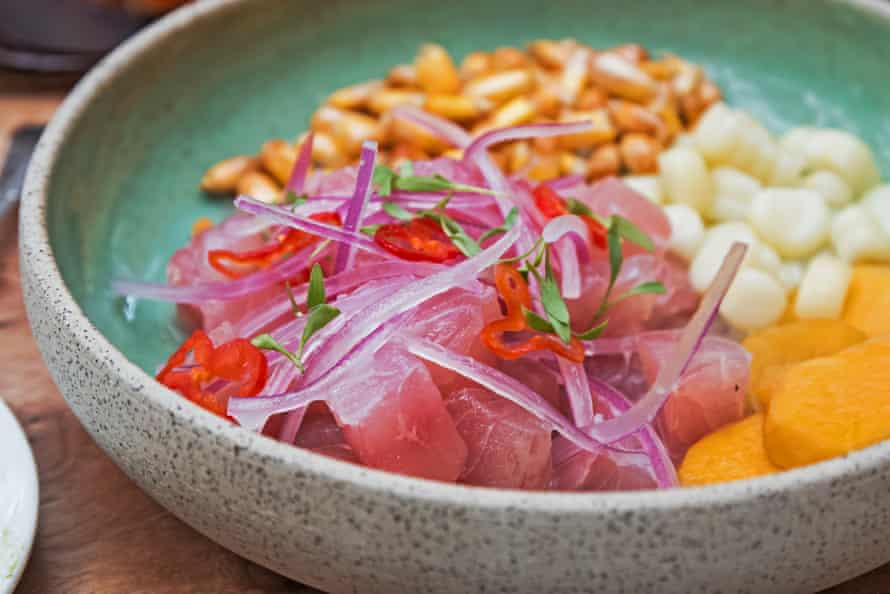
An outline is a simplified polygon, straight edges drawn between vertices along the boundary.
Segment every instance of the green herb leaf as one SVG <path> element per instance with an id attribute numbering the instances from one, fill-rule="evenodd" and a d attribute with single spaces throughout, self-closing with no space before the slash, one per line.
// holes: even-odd
<path id="1" fill-rule="evenodd" d="M 360 232 L 367 235 L 371 237 L 375 237 L 377 230 L 383 225 L 377 224 L 373 225 L 368 225 L 360 227 Z"/>
<path id="2" fill-rule="evenodd" d="M 392 169 L 385 165 L 376 165 L 372 177 L 372 183 L 378 187 L 377 192 L 379 196 L 384 197 L 389 196 L 392 191 L 394 181 L 397 177 L 397 175 Z"/>
<path id="3" fill-rule="evenodd" d="M 309 198 L 307 194 L 302 194 L 298 195 L 292 191 L 288 191 L 285 196 L 283 202 L 284 204 L 293 205 L 293 208 L 296 208 L 306 203 Z"/>
<path id="4" fill-rule="evenodd" d="M 574 334 L 578 339 L 587 341 L 596 339 L 600 336 L 607 326 L 609 321 L 610 320 L 606 319 L 599 324 L 583 332 Z"/>
<path id="5" fill-rule="evenodd" d="M 385 202 L 382 206 L 383 210 L 392 217 L 400 220 L 409 221 L 416 217 L 416 216 L 396 203 L 390 202 Z"/>
<path id="6" fill-rule="evenodd" d="M 593 216 L 594 214 L 590 208 L 584 203 L 574 198 L 566 198 L 566 204 L 567 210 L 572 214 L 584 216 Z"/>
<path id="7" fill-rule="evenodd" d="M 406 176 L 397 176 L 394 180 L 392 186 L 397 189 L 406 191 L 423 192 L 432 192 L 453 191 L 468 192 L 492 195 L 496 193 L 489 189 L 455 183 L 440 175 L 437 174 L 433 176 L 418 176 L 414 175 Z"/>
<path id="8" fill-rule="evenodd" d="M 619 233 L 622 238 L 639 246 L 650 252 L 654 251 L 654 244 L 647 234 L 627 219 L 618 215 L 612 215 L 612 225 L 616 227 Z"/>
<path id="9" fill-rule="evenodd" d="M 425 217 L 429 218 L 438 222 L 442 230 L 449 238 L 458 250 L 466 256 L 471 257 L 481 252 L 481 248 L 477 242 L 470 237 L 459 223 L 442 212 L 432 211 L 422 211 L 420 214 Z"/>
<path id="10" fill-rule="evenodd" d="M 614 221 L 609 227 L 607 233 L 607 240 L 610 270 L 610 281 L 608 291 L 610 291 L 616 280 L 620 272 L 622 266 L 623 260 L 620 231 L 617 224 Z"/>
<path id="11" fill-rule="evenodd" d="M 534 312 L 523 307 L 523 312 L 526 322 L 530 328 L 537 331 L 547 333 L 555 333 L 554 328 L 550 322 Z"/>
<path id="12" fill-rule="evenodd" d="M 549 317 L 568 325 L 570 319 L 566 304 L 563 299 L 557 282 L 551 266 L 549 252 L 545 257 L 545 275 L 540 287 L 542 304 Z"/>
<path id="13" fill-rule="evenodd" d="M 414 168 L 413 163 L 409 160 L 405 160 L 401 165 L 399 169 L 399 177 L 409 177 L 414 176 Z"/>
<path id="14" fill-rule="evenodd" d="M 254 338 L 251 342 L 254 346 L 260 349 L 277 352 L 289 359 L 301 372 L 305 371 L 299 356 L 289 351 L 269 334 L 263 334 Z"/>
<path id="15" fill-rule="evenodd" d="M 286 280 L 284 285 L 287 296 L 291 306 L 291 309 L 295 317 L 301 317 L 302 313 L 295 299 L 290 282 Z"/>
<path id="16" fill-rule="evenodd" d="M 340 314 L 340 310 L 330 305 L 322 303 L 310 309 L 304 329 L 301 338 L 300 348 L 298 354 L 300 358 L 307 342 L 313 335 L 323 328 Z"/>
<path id="17" fill-rule="evenodd" d="M 500 226 L 493 228 L 487 231 L 480 236 L 478 242 L 480 243 L 491 237 L 498 234 L 505 233 L 511 229 L 515 224 L 518 218 L 519 212 L 517 208 L 513 206 Z"/>
<path id="18" fill-rule="evenodd" d="M 531 248 L 524 254 L 523 254 L 509 258 L 505 258 L 498 260 L 498 263 L 512 263 L 524 260 L 540 249 L 544 242 L 542 237 L 539 237 Z"/>
<path id="19" fill-rule="evenodd" d="M 309 286 L 307 297 L 307 306 L 310 311 L 317 306 L 326 303 L 326 293 L 324 283 L 324 276 L 320 265 L 316 262 L 311 268 Z"/>
<path id="20" fill-rule="evenodd" d="M 666 292 L 666 288 L 661 282 L 655 281 L 642 283 L 624 293 L 612 302 L 613 305 L 618 302 L 637 295 L 646 294 L 662 294 Z"/>

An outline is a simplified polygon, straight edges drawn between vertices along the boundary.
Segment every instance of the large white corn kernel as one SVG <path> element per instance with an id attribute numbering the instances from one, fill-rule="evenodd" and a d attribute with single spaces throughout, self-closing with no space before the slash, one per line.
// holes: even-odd
<path id="1" fill-rule="evenodd" d="M 634 176 L 624 176 L 621 180 L 632 189 L 650 201 L 656 204 L 663 204 L 663 193 L 658 176 L 654 175 L 638 175 Z"/>
<path id="2" fill-rule="evenodd" d="M 805 273 L 798 289 L 794 310 L 797 317 L 804 319 L 824 318 L 829 319 L 838 319 L 841 314 L 852 274 L 852 270 L 849 264 L 837 257 L 828 255 L 821 255 L 812 259 Z"/>
<path id="3" fill-rule="evenodd" d="M 707 289 L 722 264 L 723 260 L 734 242 L 741 242 L 747 244 L 749 249 L 744 262 L 748 263 L 751 259 L 753 250 L 758 244 L 758 240 L 754 232 L 748 224 L 740 222 L 731 222 L 714 226 L 707 230 L 703 239 L 691 263 L 689 270 L 690 283 L 697 291 L 702 292 Z"/>
<path id="4" fill-rule="evenodd" d="M 890 184 L 886 185 L 880 186 L 866 193 L 861 200 L 861 204 L 866 211 L 877 223 L 883 231 L 886 236 L 890 237 Z"/>
<path id="5" fill-rule="evenodd" d="M 711 171 L 715 197 L 709 215 L 713 219 L 721 222 L 737 220 L 746 221 L 751 201 L 756 193 L 762 189 L 760 182 L 755 178 L 739 170 L 729 167 L 717 167 Z"/>
<path id="6" fill-rule="evenodd" d="M 799 128 L 789 132 L 782 139 L 783 146 L 796 150 L 805 156 L 808 166 L 814 169 L 827 169 L 833 171 L 843 177 L 857 195 L 878 184 L 880 180 L 880 176 L 873 153 L 861 139 L 845 131 L 832 129 Z"/>
<path id="7" fill-rule="evenodd" d="M 765 177 L 778 151 L 765 127 L 746 112 L 738 111 L 737 116 L 739 124 L 737 141 L 728 161 L 737 168 L 747 172 L 761 179 Z"/>
<path id="8" fill-rule="evenodd" d="M 778 278 L 781 283 L 786 289 L 790 290 L 799 286 L 803 278 L 805 270 L 804 264 L 799 261 L 789 261 L 782 263 L 780 272 Z"/>
<path id="9" fill-rule="evenodd" d="M 720 311 L 724 318 L 737 328 L 748 330 L 755 330 L 775 324 L 782 316 L 786 308 L 787 298 L 785 290 L 776 279 L 761 270 L 750 267 L 743 267 L 739 272 L 723 301 Z"/>
<path id="10" fill-rule="evenodd" d="M 803 172 L 806 167 L 806 160 L 804 156 L 796 151 L 782 146 L 778 146 L 776 155 L 772 167 L 772 171 L 768 179 L 765 180 L 769 186 L 790 187 L 795 187 L 800 185 L 803 176 Z"/>
<path id="11" fill-rule="evenodd" d="M 667 198 L 670 202 L 687 204 L 700 212 L 708 212 L 713 199 L 713 192 L 712 181 L 703 158 L 697 151 L 689 147 L 681 146 L 676 146 L 659 154 L 658 161 L 662 187 Z"/>
<path id="12" fill-rule="evenodd" d="M 854 204 L 843 209 L 835 215 L 831 225 L 831 239 L 834 247 L 839 256 L 849 262 L 864 260 L 890 261 L 890 237 L 883 230 L 873 215 L 860 204 Z"/>
<path id="13" fill-rule="evenodd" d="M 704 225 L 698 212 L 685 204 L 673 204 L 663 208 L 671 226 L 670 248 L 675 252 L 689 261 L 694 257 L 705 235 Z"/>
<path id="14" fill-rule="evenodd" d="M 851 201 L 853 197 L 851 188 L 843 178 L 834 172 L 826 170 L 821 170 L 808 175 L 803 181 L 803 187 L 815 190 L 823 195 L 828 206 L 835 208 L 839 208 L 844 206 Z"/>
<path id="15" fill-rule="evenodd" d="M 740 125 L 739 115 L 725 104 L 721 102 L 713 105 L 701 116 L 694 131 L 691 135 L 698 149 L 709 163 L 721 163 L 726 162 L 730 159 L 739 137 Z"/>
<path id="16" fill-rule="evenodd" d="M 830 218 L 829 210 L 822 195 L 812 190 L 783 188 L 768 188 L 758 193 L 751 202 L 749 221 L 760 236 L 785 258 L 800 258 L 814 253 L 825 243 L 829 236 Z"/>

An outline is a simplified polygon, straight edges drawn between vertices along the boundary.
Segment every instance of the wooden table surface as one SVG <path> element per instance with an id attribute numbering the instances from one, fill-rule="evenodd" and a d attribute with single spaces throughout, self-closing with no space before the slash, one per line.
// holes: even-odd
<path id="1" fill-rule="evenodd" d="M 40 475 L 40 507 L 39 532 L 29 564 L 17 592 L 21 594 L 138 594 L 142 593 L 185 594 L 234 592 L 256 594 L 310 594 L 316 591 L 287 580 L 230 553 L 189 528 L 141 492 L 88 437 L 66 405 L 49 376 L 30 333 L 21 297 L 18 264 L 16 224 L 12 215 L 0 222 L 0 394 L 24 426 L 35 454 Z M 44 122 L 57 104 L 61 94 L 23 76 L 0 72 L 0 161 L 2 165 L 9 132 L 20 124 Z M 822 594 L 890 594 L 890 569 L 889 565 Z"/>

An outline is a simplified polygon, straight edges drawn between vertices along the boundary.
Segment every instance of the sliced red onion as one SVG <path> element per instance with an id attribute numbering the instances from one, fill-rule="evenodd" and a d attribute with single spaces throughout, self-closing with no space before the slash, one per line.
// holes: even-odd
<path id="1" fill-rule="evenodd" d="M 420 358 L 467 378 L 523 408 L 582 449 L 597 453 L 603 451 L 603 447 L 569 421 L 548 401 L 522 383 L 498 370 L 488 366 L 471 357 L 458 354 L 428 340 L 416 339 L 406 339 L 406 346 L 411 353 Z"/>
<path id="2" fill-rule="evenodd" d="M 318 245 L 311 245 L 298 252 L 294 256 L 280 261 L 268 268 L 244 277 L 230 281 L 185 287 L 179 287 L 161 284 L 117 280 L 112 282 L 112 290 L 115 294 L 141 298 L 179 303 L 196 304 L 216 300 L 232 300 L 247 296 L 273 285 L 292 278 L 301 271 L 325 257 L 327 250 L 318 251 Z"/>
<path id="3" fill-rule="evenodd" d="M 565 123 L 547 123 L 523 125 L 496 129 L 481 135 L 475 139 L 465 150 L 463 158 L 466 162 L 476 162 L 477 155 L 482 153 L 491 146 L 504 142 L 543 137 L 549 137 L 582 133 L 590 130 L 593 126 L 591 120 Z"/>
<path id="4" fill-rule="evenodd" d="M 362 145 L 355 189 L 354 193 L 349 203 L 349 207 L 343 227 L 344 231 L 353 233 L 357 232 L 358 228 L 362 221 L 370 198 L 372 186 L 372 180 L 377 154 L 377 143 L 373 141 L 365 141 Z M 337 274 L 351 268 L 354 260 L 354 251 L 350 243 L 341 243 L 338 249 L 333 273 Z"/>
<path id="5" fill-rule="evenodd" d="M 547 186 L 556 191 L 572 188 L 584 184 L 586 180 L 583 175 L 570 175 L 554 179 L 544 182 Z"/>
<path id="6" fill-rule="evenodd" d="M 288 412 L 287 414 L 278 435 L 279 441 L 290 444 L 294 444 L 297 435 L 300 429 L 308 407 L 304 407 Z"/>
<path id="7" fill-rule="evenodd" d="M 338 336 L 325 342 L 313 356 L 306 359 L 307 382 L 314 381 L 342 360 L 360 341 L 374 330 L 401 313 L 409 311 L 421 303 L 454 287 L 466 284 L 475 280 L 479 274 L 494 264 L 516 241 L 520 229 L 514 227 L 496 242 L 474 256 L 427 277 L 409 284 L 399 291 L 373 305 L 366 315 L 360 316 L 346 324 Z"/>
<path id="8" fill-rule="evenodd" d="M 306 232 L 319 237 L 355 247 L 369 253 L 389 259 L 395 259 L 394 255 L 379 246 L 365 235 L 354 231 L 350 231 L 315 221 L 309 218 L 297 215 L 288 210 L 258 201 L 248 196 L 241 195 L 235 199 L 235 206 L 242 211 L 271 219 L 280 224 Z"/>
<path id="9" fill-rule="evenodd" d="M 671 357 L 661 368 L 653 384 L 645 395 L 621 416 L 587 428 L 595 439 L 603 443 L 614 443 L 636 432 L 646 424 L 652 423 L 688 366 L 717 315 L 721 302 L 732 283 L 741 264 L 747 248 L 745 244 L 736 241 L 726 256 L 716 276 L 702 298 L 698 309 L 680 335 Z"/>
<path id="10" fill-rule="evenodd" d="M 577 215 L 563 215 L 553 219 L 544 227 L 542 235 L 545 242 L 554 245 L 561 272 L 561 290 L 564 297 L 568 299 L 578 299 L 581 295 L 581 273 L 578 255 L 578 247 L 570 235 L 581 238 L 583 245 L 589 245 L 590 238 L 587 227 Z"/>
<path id="11" fill-rule="evenodd" d="M 299 195 L 303 193 L 305 183 L 309 167 L 311 163 L 312 152 L 314 140 L 314 132 L 309 132 L 301 146 L 297 159 L 293 168 L 288 182 L 284 189 Z"/>
<path id="12" fill-rule="evenodd" d="M 561 357 L 557 357 L 574 423 L 578 427 L 583 427 L 593 423 L 594 419 L 591 391 L 586 371 L 583 364 L 571 362 Z"/>
<path id="13" fill-rule="evenodd" d="M 391 110 L 390 115 L 417 124 L 451 145 L 460 148 L 470 145 L 472 139 L 466 131 L 449 121 L 432 114 L 414 106 L 402 105 Z"/>

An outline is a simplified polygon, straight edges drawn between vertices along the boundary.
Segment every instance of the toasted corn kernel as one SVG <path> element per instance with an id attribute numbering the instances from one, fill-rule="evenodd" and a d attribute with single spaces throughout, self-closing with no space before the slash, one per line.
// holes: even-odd
<path id="1" fill-rule="evenodd" d="M 414 144 L 405 143 L 401 143 L 394 146 L 389 155 L 389 163 L 393 168 L 397 168 L 403 163 L 407 161 L 417 161 L 429 159 L 429 155 L 420 148 Z"/>
<path id="2" fill-rule="evenodd" d="M 456 160 L 461 160 L 463 157 L 463 150 L 456 148 L 451 148 L 442 153 L 442 156 L 445 157 Z"/>
<path id="3" fill-rule="evenodd" d="M 531 121 L 535 115 L 535 107 L 533 102 L 526 97 L 520 96 L 511 100 L 495 111 L 490 120 L 491 127 L 496 128 L 519 125 Z"/>
<path id="4" fill-rule="evenodd" d="M 630 133 L 623 136 L 620 143 L 620 154 L 623 162 L 631 172 L 637 174 L 654 173 L 658 170 L 657 159 L 660 148 L 657 143 L 652 137 L 645 134 L 637 133 Z"/>
<path id="5" fill-rule="evenodd" d="M 417 75 L 415 67 L 412 65 L 398 65 L 390 69 L 386 80 L 391 86 L 398 87 L 417 87 Z"/>
<path id="6" fill-rule="evenodd" d="M 412 122 L 396 117 L 388 116 L 383 120 L 384 135 L 387 142 L 395 145 L 402 144 L 414 145 L 429 155 L 436 155 L 449 148 L 442 140 L 424 128 Z"/>
<path id="7" fill-rule="evenodd" d="M 679 99 L 680 111 L 688 126 L 692 126 L 704 112 L 706 107 L 699 93 L 690 93 Z"/>
<path id="8" fill-rule="evenodd" d="M 472 52 L 465 57 L 460 66 L 460 76 L 465 80 L 470 80 L 481 76 L 488 73 L 492 70 L 492 59 L 491 55 L 484 52 Z"/>
<path id="9" fill-rule="evenodd" d="M 260 154 L 260 162 L 264 170 L 275 178 L 282 185 L 287 183 L 297 158 L 297 152 L 293 145 L 284 140 L 278 139 L 273 139 L 265 143 L 262 148 Z"/>
<path id="10" fill-rule="evenodd" d="M 281 202 L 282 196 L 282 189 L 270 175 L 257 171 L 250 171 L 243 176 L 239 181 L 237 185 L 237 193 L 249 196 L 262 202 L 273 204 Z"/>
<path id="11" fill-rule="evenodd" d="M 340 150 L 331 135 L 323 132 L 314 132 L 312 151 L 312 160 L 318 164 L 325 168 L 334 168 L 344 166 L 348 159 Z M 306 135 L 302 135 L 297 141 L 296 146 L 299 147 L 305 139 Z"/>
<path id="12" fill-rule="evenodd" d="M 530 161 L 531 157 L 531 150 L 528 142 L 524 141 L 520 141 L 512 144 L 507 150 L 508 171 L 514 173 L 526 167 Z"/>
<path id="13" fill-rule="evenodd" d="M 370 111 L 378 115 L 385 113 L 396 107 L 403 105 L 412 105 L 418 107 L 422 106 L 424 101 L 424 96 L 421 92 L 397 89 L 389 89 L 381 88 L 372 93 L 369 97 L 368 102 L 368 107 Z"/>
<path id="14" fill-rule="evenodd" d="M 589 131 L 576 134 L 558 137 L 559 146 L 566 149 L 581 149 L 588 148 L 614 140 L 617 135 L 617 131 L 610 120 L 605 108 L 585 112 L 565 111 L 559 120 L 564 122 L 591 121 L 594 125 Z"/>
<path id="15" fill-rule="evenodd" d="M 450 55 L 442 46 L 434 44 L 424 44 L 419 50 L 414 63 L 417 76 L 417 85 L 426 92 L 433 93 L 452 94 L 460 91 L 461 82 L 458 72 Z"/>
<path id="16" fill-rule="evenodd" d="M 598 87 L 592 87 L 583 90 L 579 95 L 574 105 L 575 109 L 582 111 L 591 110 L 606 107 L 608 100 L 608 94 L 602 89 Z"/>
<path id="17" fill-rule="evenodd" d="M 671 62 L 662 60 L 658 61 L 651 61 L 647 60 L 640 63 L 639 66 L 642 70 L 652 78 L 660 81 L 672 79 L 677 73 L 677 68 Z"/>
<path id="18" fill-rule="evenodd" d="M 612 121 L 616 127 L 620 132 L 637 132 L 649 134 L 654 134 L 660 123 L 658 117 L 647 109 L 637 104 L 621 100 L 611 100 L 608 105 L 608 111 Z"/>
<path id="19" fill-rule="evenodd" d="M 565 64 L 575 44 L 569 41 L 536 40 L 528 45 L 529 52 L 540 65 L 549 69 L 561 69 Z"/>
<path id="20" fill-rule="evenodd" d="M 617 175 L 620 171 L 621 167 L 621 157 L 619 147 L 613 143 L 609 143 L 601 146 L 594 150 L 588 161 L 588 175 L 589 179 L 594 180 L 609 176 Z"/>
<path id="21" fill-rule="evenodd" d="M 645 48 L 638 44 L 624 44 L 612 48 L 606 51 L 616 54 L 633 63 L 638 64 L 645 60 L 648 60 L 649 56 L 648 52 Z"/>
<path id="22" fill-rule="evenodd" d="M 710 80 L 704 80 L 699 87 L 698 92 L 699 96 L 703 103 L 705 110 L 712 105 L 722 100 L 722 94 L 719 88 Z"/>
<path id="23" fill-rule="evenodd" d="M 201 189 L 209 193 L 218 194 L 230 194 L 235 192 L 238 182 L 243 175 L 257 167 L 257 161 L 254 157 L 242 156 L 237 156 L 222 161 L 209 168 L 201 180 Z"/>
<path id="24" fill-rule="evenodd" d="M 579 48 L 573 51 L 567 62 L 560 78 L 561 97 L 564 103 L 570 106 L 574 104 L 587 82 L 589 70 L 590 51 L 585 48 Z"/>
<path id="25" fill-rule="evenodd" d="M 204 217 L 200 217 L 194 221 L 191 230 L 191 236 L 194 237 L 213 227 L 214 223 L 208 218 Z"/>
<path id="26" fill-rule="evenodd" d="M 530 60 L 528 55 L 523 51 L 513 47 L 500 47 L 495 50 L 492 55 L 492 68 L 496 71 L 501 71 L 525 67 L 530 65 Z"/>
<path id="27" fill-rule="evenodd" d="M 465 95 L 446 95 L 434 94 L 427 96 L 424 106 L 424 109 L 429 112 L 457 122 L 465 122 L 474 120 L 481 116 L 485 110 L 487 101 L 477 100 Z"/>
<path id="28" fill-rule="evenodd" d="M 333 92 L 327 99 L 328 104 L 341 109 L 354 110 L 359 110 L 364 109 L 371 94 L 382 87 L 381 81 L 374 80 L 341 88 Z"/>
<path id="29" fill-rule="evenodd" d="M 566 152 L 562 152 L 559 157 L 560 169 L 561 175 L 582 175 L 587 173 L 588 166 L 584 159 L 572 153 Z"/>
<path id="30" fill-rule="evenodd" d="M 560 164 L 558 155 L 546 155 L 538 158 L 531 167 L 528 172 L 528 178 L 538 181 L 544 181 L 558 177 L 560 174 Z"/>
<path id="31" fill-rule="evenodd" d="M 464 90 L 465 94 L 477 99 L 485 99 L 497 103 L 501 103 L 530 91 L 533 85 L 532 74 L 526 70 L 508 70 L 476 78 L 468 82 Z"/>
<path id="32" fill-rule="evenodd" d="M 610 93 L 626 99 L 642 102 L 652 99 L 656 90 L 654 80 L 636 65 L 617 54 L 611 53 L 603 53 L 594 57 L 591 63 L 591 73 L 592 79 Z"/>
<path id="33" fill-rule="evenodd" d="M 539 154 L 548 154 L 555 153 L 559 147 L 559 141 L 557 137 L 538 137 L 532 140 L 534 151 Z"/>
<path id="34" fill-rule="evenodd" d="M 704 70 L 699 66 L 683 62 L 681 69 L 672 81 L 672 86 L 676 95 L 681 98 L 686 96 L 696 91 L 704 78 Z"/>
<path id="35" fill-rule="evenodd" d="M 315 131 L 328 133 L 342 152 L 348 157 L 359 154 L 362 142 L 366 140 L 380 140 L 381 134 L 380 127 L 377 121 L 369 116 L 355 112 L 335 108 L 328 106 L 323 106 L 315 112 L 310 122 L 311 128 Z"/>
<path id="36" fill-rule="evenodd" d="M 552 119 L 557 117 L 562 107 L 562 102 L 557 89 L 543 86 L 539 86 L 531 95 L 531 99 L 535 107 L 535 111 L 537 115 L 545 118 Z"/>

